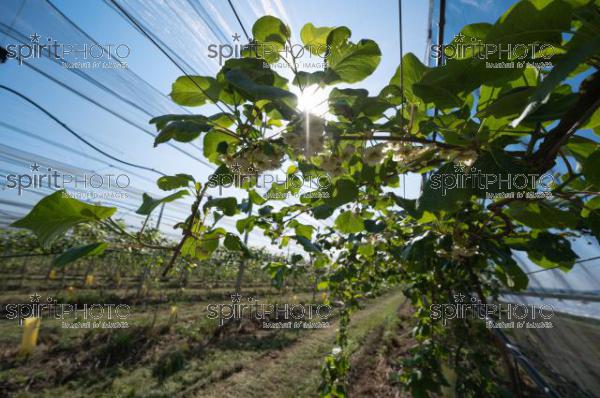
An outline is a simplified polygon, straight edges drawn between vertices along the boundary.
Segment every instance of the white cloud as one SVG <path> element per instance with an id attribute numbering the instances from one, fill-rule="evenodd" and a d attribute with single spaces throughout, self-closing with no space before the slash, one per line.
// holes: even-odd
<path id="1" fill-rule="evenodd" d="M 483 10 L 489 9 L 492 3 L 492 0 L 460 0 L 461 3 Z"/>
<path id="2" fill-rule="evenodd" d="M 261 0 L 261 4 L 263 8 L 266 15 L 271 15 L 283 20 L 286 24 L 291 25 L 291 21 L 283 5 L 280 0 Z"/>
<path id="3" fill-rule="evenodd" d="M 218 9 L 217 9 L 210 1 L 206 3 L 210 9 L 211 14 L 214 16 L 220 26 L 224 27 L 228 34 L 230 35 L 234 33 L 236 33 L 227 22 Z"/>

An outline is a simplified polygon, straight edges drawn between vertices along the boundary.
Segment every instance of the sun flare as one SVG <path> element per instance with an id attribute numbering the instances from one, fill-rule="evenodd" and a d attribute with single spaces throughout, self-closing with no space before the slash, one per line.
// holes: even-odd
<path id="1" fill-rule="evenodd" d="M 328 100 L 330 89 L 325 89 L 309 87 L 302 92 L 297 94 L 298 96 L 298 109 L 304 112 L 308 112 L 323 118 L 328 111 Z"/>

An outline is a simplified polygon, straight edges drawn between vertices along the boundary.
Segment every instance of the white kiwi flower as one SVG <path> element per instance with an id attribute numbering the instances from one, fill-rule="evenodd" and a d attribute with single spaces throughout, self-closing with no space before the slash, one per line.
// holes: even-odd
<path id="1" fill-rule="evenodd" d="M 371 147 L 365 149 L 363 153 L 363 161 L 369 165 L 374 166 L 382 162 L 386 155 L 383 150 L 385 145 L 383 144 L 378 144 Z"/>

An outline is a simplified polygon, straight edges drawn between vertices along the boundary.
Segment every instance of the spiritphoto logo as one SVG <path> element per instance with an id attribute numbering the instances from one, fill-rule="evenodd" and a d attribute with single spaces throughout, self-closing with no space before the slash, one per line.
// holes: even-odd
<path id="1" fill-rule="evenodd" d="M 481 169 L 454 164 L 454 173 L 436 173 L 431 176 L 430 183 L 430 187 L 435 190 L 441 190 L 442 196 L 446 196 L 449 190 L 470 188 L 480 190 L 486 192 L 486 197 L 491 199 L 498 198 L 547 198 L 552 196 L 550 191 L 555 184 L 555 179 L 553 175 L 549 173 L 539 174 L 532 173 L 528 174 L 520 173 L 483 173 Z"/>
<path id="2" fill-rule="evenodd" d="M 486 68 L 496 69 L 517 68 L 522 68 L 530 66 L 540 69 L 549 68 L 553 66 L 549 60 L 558 52 L 553 45 L 545 43 L 487 43 L 479 38 L 469 36 L 459 33 L 450 44 L 437 44 L 431 45 L 430 57 L 434 59 L 454 59 L 458 60 L 471 58 L 480 60 L 491 61 L 486 63 Z"/>
<path id="3" fill-rule="evenodd" d="M 267 192 L 264 198 L 271 199 L 284 199 L 290 196 L 310 196 L 318 198 L 326 198 L 330 195 L 329 191 L 332 185 L 332 181 L 330 176 L 326 174 L 312 175 L 305 175 L 298 173 L 285 174 L 285 175 L 265 172 L 261 173 L 253 166 L 244 167 L 236 163 L 230 167 L 232 174 L 210 174 L 207 184 L 209 188 L 219 188 L 219 195 L 223 194 L 222 189 L 231 187 L 240 188 L 252 187 L 260 189 L 268 189 L 276 185 L 281 189 Z M 301 189 L 310 190 L 307 192 L 300 192 Z"/>
<path id="4" fill-rule="evenodd" d="M 308 68 L 327 68 L 326 59 L 330 52 L 330 48 L 328 44 L 307 45 L 300 43 L 287 43 L 283 44 L 267 43 L 260 43 L 250 39 L 249 43 L 244 44 L 240 42 L 241 36 L 237 33 L 231 36 L 233 39 L 232 44 L 211 44 L 207 47 L 208 52 L 207 56 L 212 59 L 217 58 L 220 66 L 228 59 L 233 58 L 240 58 L 247 53 L 262 59 L 269 59 L 275 54 L 287 60 L 270 64 L 265 62 L 263 66 L 273 68 L 281 68 L 290 67 L 289 59 L 296 63 L 295 67 Z M 301 59 L 306 57 L 310 60 L 308 61 Z"/>
<path id="5" fill-rule="evenodd" d="M 553 324 L 549 321 L 554 317 L 554 310 L 552 306 L 547 304 L 539 305 L 530 305 L 507 303 L 486 304 L 481 302 L 476 297 L 458 293 L 454 295 L 454 303 L 438 304 L 431 304 L 429 309 L 430 311 L 430 318 L 434 320 L 441 320 L 443 326 L 446 326 L 449 320 L 460 319 L 472 319 L 484 321 L 488 328 L 552 328 Z"/>
<path id="6" fill-rule="evenodd" d="M 124 304 L 112 304 L 108 303 L 96 304 L 74 304 L 58 303 L 56 299 L 49 297 L 45 300 L 41 300 L 42 296 L 34 292 L 30 297 L 30 303 L 6 304 L 1 312 L 6 314 L 5 318 L 11 320 L 17 320 L 22 327 L 24 319 L 32 318 L 61 320 L 61 327 L 70 329 L 89 328 L 128 328 L 129 324 L 125 320 L 129 318 L 131 311 L 130 305 Z"/>
<path id="7" fill-rule="evenodd" d="M 231 294 L 231 304 L 211 304 L 207 305 L 208 319 L 219 319 L 219 326 L 223 326 L 227 322 L 245 319 L 253 319 L 261 322 L 262 329 L 311 329 L 326 328 L 330 326 L 328 320 L 332 315 L 333 312 L 332 307 L 326 304 L 319 304 L 281 303 L 271 304 L 261 303 L 253 297 L 243 297 L 240 293 Z"/>
<path id="8" fill-rule="evenodd" d="M 108 68 L 112 69 L 123 68 L 127 68 L 127 63 L 123 61 L 131 55 L 131 50 L 129 46 L 123 43 L 119 44 L 79 43 L 80 44 L 62 43 L 48 36 L 44 42 L 39 34 L 34 33 L 29 36 L 31 43 L 10 44 L 6 46 L 6 58 L 16 59 L 21 66 L 24 60 L 40 58 L 44 57 L 59 61 L 63 67 L 75 69 L 86 68 Z M 72 57 L 77 61 L 73 62 L 65 61 L 66 57 Z"/>
<path id="9" fill-rule="evenodd" d="M 42 168 L 36 161 L 29 166 L 31 173 L 17 174 L 9 174 L 4 177 L 6 181 L 3 189 L 15 189 L 20 197 L 25 190 L 46 188 L 57 190 L 69 188 L 76 189 L 91 189 L 91 191 L 83 192 L 64 193 L 71 197 L 92 199 L 107 196 L 114 198 L 126 198 L 128 193 L 120 192 L 95 192 L 92 190 L 105 189 L 119 190 L 126 189 L 130 184 L 130 178 L 125 174 L 101 174 L 95 173 L 91 174 L 75 175 L 61 172 L 51 167 Z"/>

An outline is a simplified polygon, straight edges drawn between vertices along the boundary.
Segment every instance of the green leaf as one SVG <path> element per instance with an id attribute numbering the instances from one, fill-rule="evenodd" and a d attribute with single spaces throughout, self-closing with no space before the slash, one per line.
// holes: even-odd
<path id="1" fill-rule="evenodd" d="M 328 99 L 329 106 L 331 113 L 337 116 L 342 121 L 353 122 L 357 117 L 366 116 L 375 121 L 381 119 L 383 112 L 393 106 L 387 99 L 383 99 L 379 97 L 368 97 L 368 90 L 360 89 L 342 89 L 334 88 L 331 92 Z"/>
<path id="2" fill-rule="evenodd" d="M 253 43 L 241 52 L 244 57 L 258 57 L 263 59 L 268 63 L 275 63 L 280 57 L 279 52 L 283 49 L 287 40 L 290 36 L 290 29 L 282 21 L 275 17 L 267 15 L 257 20 L 253 26 L 252 30 L 253 34 Z"/>
<path id="3" fill-rule="evenodd" d="M 598 149 L 587 158 L 584 162 L 582 171 L 587 181 L 593 184 L 596 188 L 600 189 L 600 149 Z"/>
<path id="4" fill-rule="evenodd" d="M 413 85 L 413 90 L 415 95 L 420 98 L 426 103 L 433 103 L 438 107 L 443 109 L 459 107 L 465 102 L 463 100 L 443 87 L 435 85 L 426 85 L 418 83 L 418 84 Z"/>
<path id="5" fill-rule="evenodd" d="M 266 203 L 267 200 L 265 199 L 253 189 L 252 188 L 249 192 L 249 197 L 251 202 L 260 206 L 261 205 L 265 203 Z"/>
<path id="6" fill-rule="evenodd" d="M 293 109 L 297 106 L 297 98 L 295 94 L 281 88 L 266 84 L 261 84 L 254 81 L 245 73 L 240 70 L 232 69 L 225 74 L 225 77 L 229 83 L 235 87 L 244 97 L 255 102 L 259 100 L 268 100 L 276 103 L 283 104 Z"/>
<path id="7" fill-rule="evenodd" d="M 300 236 L 296 235 L 291 238 L 294 238 L 299 244 L 303 246 L 304 250 L 308 252 L 319 252 L 321 251 L 320 247 L 304 236 Z"/>
<path id="8" fill-rule="evenodd" d="M 317 71 L 313 72 L 299 71 L 296 75 L 293 80 L 293 84 L 297 86 L 305 88 L 315 84 L 322 87 L 327 84 L 328 74 L 324 71 Z"/>
<path id="9" fill-rule="evenodd" d="M 329 108 L 331 113 L 349 121 L 354 117 L 358 116 L 360 105 L 364 99 L 368 97 L 368 91 L 364 89 L 342 89 L 334 88 L 330 93 L 328 99 Z"/>
<path id="10" fill-rule="evenodd" d="M 402 208 L 413 218 L 418 219 L 422 216 L 422 211 L 417 211 L 417 201 L 414 199 L 407 199 L 396 195 L 392 193 L 387 194 L 394 200 L 396 204 Z"/>
<path id="11" fill-rule="evenodd" d="M 314 228 L 314 227 L 307 225 L 299 224 L 295 227 L 295 231 L 298 236 L 303 236 L 307 238 L 307 239 L 311 239 Z"/>
<path id="12" fill-rule="evenodd" d="M 524 0 L 518 2 L 502 15 L 489 31 L 485 39 L 485 43 L 545 43 L 560 46 L 562 39 L 561 32 L 569 31 L 571 23 L 571 7 L 562 0 Z"/>
<path id="13" fill-rule="evenodd" d="M 166 176 L 160 177 L 157 181 L 157 186 L 162 190 L 166 191 L 184 187 L 188 187 L 190 182 L 195 182 L 194 178 L 188 174 L 177 174 L 173 176 Z"/>
<path id="14" fill-rule="evenodd" d="M 302 224 L 296 220 L 292 220 L 287 226 L 294 229 L 297 236 L 302 236 L 310 240 L 312 238 L 312 234 L 314 229 L 314 227 L 307 225 Z"/>
<path id="15" fill-rule="evenodd" d="M 226 74 L 234 70 L 244 74 L 247 78 L 256 83 L 262 85 L 274 86 L 281 88 L 285 88 L 287 80 L 279 75 L 273 70 L 270 68 L 265 66 L 262 60 L 254 58 L 234 58 L 226 61 L 218 75 L 220 80 L 226 83 Z"/>
<path id="16" fill-rule="evenodd" d="M 372 74 L 378 66 L 381 59 L 381 52 L 377 44 L 373 40 L 364 39 L 355 44 L 348 40 L 351 33 L 349 29 L 345 27 L 338 27 L 330 32 L 327 39 L 327 43 L 330 51 L 326 58 L 328 63 L 327 75 L 327 83 L 331 84 L 340 82 L 353 83 L 359 82 Z"/>
<path id="17" fill-rule="evenodd" d="M 329 34 L 334 28 L 328 27 L 315 27 L 312 23 L 308 23 L 303 26 L 300 34 L 302 42 L 312 55 L 321 55 L 327 52 L 327 38 Z"/>
<path id="18" fill-rule="evenodd" d="M 224 198 L 219 198 L 211 199 L 206 202 L 203 207 L 205 211 L 209 208 L 215 207 L 222 211 L 225 215 L 230 216 L 237 214 L 238 210 L 237 203 L 236 199 L 232 197 L 228 197 Z"/>
<path id="19" fill-rule="evenodd" d="M 571 229 L 576 228 L 579 218 L 577 214 L 571 211 L 566 210 L 562 210 L 554 206 L 551 206 L 543 202 L 536 203 L 516 202 L 512 202 L 505 211 L 510 217 L 526 226 L 537 229 L 546 229 L 550 228 Z"/>
<path id="20" fill-rule="evenodd" d="M 333 194 L 330 200 L 326 201 L 328 205 L 335 207 L 339 207 L 347 203 L 355 201 L 358 197 L 359 191 L 356 182 L 350 179 L 346 178 L 340 178 L 335 182 L 335 186 Z"/>
<path id="21" fill-rule="evenodd" d="M 481 118 L 492 116 L 498 118 L 515 115 L 519 114 L 527 103 L 531 94 L 535 91 L 535 87 L 518 87 L 502 94 L 493 102 L 492 102 L 476 115 Z"/>
<path id="22" fill-rule="evenodd" d="M 564 84 L 557 87 L 551 94 L 547 102 L 542 105 L 532 113 L 523 121 L 527 123 L 534 122 L 545 122 L 560 119 L 575 105 L 580 95 L 571 92 L 571 88 L 568 84 Z"/>
<path id="23" fill-rule="evenodd" d="M 272 281 L 271 280 L 272 285 L 278 289 L 282 289 L 285 277 L 290 270 L 290 265 L 279 262 L 271 262 L 264 265 L 263 267 L 271 277 Z"/>
<path id="24" fill-rule="evenodd" d="M 414 54 L 408 53 L 402 57 L 402 67 L 399 66 L 396 71 L 389 84 L 402 89 L 402 82 L 404 85 L 404 95 L 407 101 L 411 103 L 417 103 L 418 99 L 414 92 L 412 86 L 420 81 L 425 73 L 428 69 Z M 403 75 L 401 79 L 401 71 Z"/>
<path id="25" fill-rule="evenodd" d="M 401 259 L 406 262 L 408 269 L 413 272 L 422 272 L 426 271 L 427 261 L 430 258 L 431 254 L 434 250 L 435 237 L 429 230 L 423 233 L 414 237 L 408 241 L 400 254 Z"/>
<path id="26" fill-rule="evenodd" d="M 201 133 L 209 130 L 211 126 L 207 124 L 200 124 L 195 122 L 181 121 L 175 121 L 169 123 L 166 127 L 161 130 L 159 134 L 155 137 L 154 146 L 156 148 L 159 144 L 167 142 L 172 139 L 179 142 L 190 142 L 199 137 Z"/>
<path id="27" fill-rule="evenodd" d="M 211 123 L 212 124 L 218 127 L 224 128 L 228 128 L 229 127 L 234 123 L 235 119 L 235 118 L 232 114 L 224 112 L 220 112 L 218 113 L 210 116 L 209 119 Z"/>
<path id="28" fill-rule="evenodd" d="M 526 86 L 532 87 L 537 85 L 539 72 L 536 68 L 530 67 L 525 67 L 520 74 L 511 79 L 502 80 L 492 85 L 482 84 L 480 88 L 479 97 L 477 108 L 478 111 L 482 111 L 501 95 L 514 88 Z"/>
<path id="29" fill-rule="evenodd" d="M 335 211 L 335 207 L 325 204 L 317 206 L 313 210 L 313 214 L 316 219 L 326 219 L 330 217 L 333 213 Z"/>
<path id="30" fill-rule="evenodd" d="M 246 256 L 251 255 L 247 247 L 242 241 L 239 236 L 231 233 L 226 233 L 225 238 L 223 243 L 225 247 L 229 250 L 234 251 L 240 251 Z"/>
<path id="31" fill-rule="evenodd" d="M 203 147 L 203 154 L 210 162 L 216 163 L 221 155 L 231 154 L 235 153 L 236 144 L 240 141 L 237 138 L 225 133 L 215 130 L 211 130 L 204 136 Z"/>
<path id="32" fill-rule="evenodd" d="M 107 247 L 107 244 L 103 242 L 95 243 L 84 246 L 73 248 L 70 249 L 60 255 L 53 260 L 53 265 L 61 267 L 73 262 L 83 257 L 87 257 L 100 255 L 104 252 Z"/>
<path id="33" fill-rule="evenodd" d="M 447 163 L 432 174 L 426 182 L 422 193 L 417 202 L 417 209 L 420 213 L 424 210 L 432 211 L 447 210 L 447 211 L 456 210 L 460 207 L 460 203 L 469 200 L 472 193 L 471 185 L 460 183 L 465 180 L 464 173 L 458 169 L 458 166 L 452 163 Z"/>
<path id="34" fill-rule="evenodd" d="M 363 244 L 365 245 L 361 245 L 357 250 L 358 253 L 364 256 L 369 258 L 373 256 L 375 253 L 375 249 L 373 245 L 369 244 Z"/>
<path id="35" fill-rule="evenodd" d="M 277 120 L 283 118 L 289 119 L 297 113 L 296 110 L 297 100 L 295 95 L 287 90 L 287 80 L 269 68 L 264 66 L 261 60 L 254 58 L 246 58 L 242 59 L 231 59 L 227 61 L 219 73 L 219 79 L 226 83 L 236 95 L 240 97 L 239 102 L 243 102 L 243 99 L 249 100 L 253 102 L 261 102 L 260 106 L 268 113 L 272 120 Z"/>
<path id="36" fill-rule="evenodd" d="M 203 115 L 181 114 L 168 114 L 152 118 L 149 123 L 151 124 L 155 124 L 158 131 L 162 130 L 169 123 L 175 121 L 183 121 L 190 122 L 205 123 L 210 119 Z"/>
<path id="37" fill-rule="evenodd" d="M 509 262 L 504 263 L 501 267 L 499 264 L 496 268 L 496 273 L 502 282 L 509 288 L 514 291 L 520 291 L 525 289 L 528 285 L 529 279 L 522 269 L 518 266 L 514 260 Z"/>
<path id="38" fill-rule="evenodd" d="M 560 236 L 546 232 L 540 232 L 536 238 L 530 242 L 527 252 L 529 259 L 538 265 L 544 268 L 558 267 L 565 271 L 571 269 L 578 257 L 572 250 L 568 240 Z"/>
<path id="39" fill-rule="evenodd" d="M 596 36 L 586 41 L 582 42 L 577 46 L 570 49 L 552 69 L 546 77 L 537 88 L 531 97 L 529 102 L 519 117 L 511 122 L 512 127 L 518 126 L 522 120 L 538 108 L 542 104 L 547 101 L 552 91 L 574 70 L 582 63 L 590 57 L 600 52 L 600 36 Z"/>
<path id="40" fill-rule="evenodd" d="M 598 108 L 589 119 L 584 126 L 581 127 L 581 129 L 592 129 L 596 128 L 600 126 L 600 108 Z"/>
<path id="41" fill-rule="evenodd" d="M 68 197 L 65 190 L 60 190 L 40 200 L 25 217 L 12 223 L 11 226 L 18 228 L 23 228 L 31 230 L 38 238 L 41 244 L 44 248 L 48 248 L 55 239 L 66 232 L 75 225 L 82 223 L 92 223 L 106 219 L 113 215 L 117 209 L 114 207 L 107 207 L 88 204 L 72 198 Z"/>
<path id="42" fill-rule="evenodd" d="M 600 211 L 593 211 L 595 212 L 590 212 L 585 220 L 587 227 L 591 232 L 592 235 L 596 237 L 597 242 L 600 242 Z"/>
<path id="43" fill-rule="evenodd" d="M 257 41 L 265 43 L 270 42 L 276 43 L 284 45 L 290 36 L 290 29 L 279 18 L 268 15 L 260 18 L 255 22 L 252 29 L 253 37 Z"/>
<path id="44" fill-rule="evenodd" d="M 187 106 L 198 106 L 206 104 L 208 102 L 214 102 L 218 100 L 223 88 L 214 78 L 205 76 L 181 76 L 173 83 L 170 95 L 174 102 L 180 105 Z"/>
<path id="45" fill-rule="evenodd" d="M 234 176 L 225 164 L 221 164 L 215 171 L 214 173 L 210 175 L 207 183 L 208 187 L 212 188 L 219 187 L 222 183 L 227 184 L 232 184 L 234 181 Z"/>
<path id="46" fill-rule="evenodd" d="M 412 86 L 413 93 L 426 103 L 434 103 L 437 107 L 444 108 L 449 108 L 460 107 L 464 102 L 465 95 L 481 85 L 485 78 L 484 74 L 485 68 L 476 61 L 468 59 L 466 60 L 455 60 L 439 67 L 428 69 L 422 76 L 421 80 L 416 83 Z"/>
<path id="47" fill-rule="evenodd" d="M 481 251 L 485 253 L 488 257 L 489 261 L 493 262 L 496 266 L 495 272 L 497 276 L 506 286 L 512 290 L 517 291 L 525 289 L 528 284 L 528 277 L 518 265 L 514 259 L 513 254 L 509 247 L 500 243 L 499 241 L 495 241 L 483 240 L 481 243 Z"/>
<path id="48" fill-rule="evenodd" d="M 236 229 L 237 229 L 239 233 L 248 232 L 250 232 L 253 228 L 255 223 L 256 217 L 252 216 L 246 218 L 240 219 L 236 222 Z"/>
<path id="49" fill-rule="evenodd" d="M 359 216 L 350 211 L 344 211 L 336 218 L 335 222 L 335 226 L 340 232 L 345 233 L 357 233 L 363 231 L 365 227 L 363 219 Z"/>
<path id="50" fill-rule="evenodd" d="M 216 228 L 203 234 L 200 239 L 189 237 L 185 240 L 181 250 L 182 256 L 195 258 L 200 260 L 204 260 L 210 258 L 213 252 L 218 248 L 220 239 L 226 232 L 221 228 Z"/>
<path id="51" fill-rule="evenodd" d="M 259 209 L 258 213 L 262 216 L 266 215 L 271 214 L 274 208 L 272 207 L 274 206 L 266 205 L 268 206 L 263 206 L 263 207 Z"/>
<path id="52" fill-rule="evenodd" d="M 143 215 L 147 215 L 151 214 L 154 209 L 163 203 L 168 203 L 174 201 L 183 197 L 190 194 L 187 190 L 181 190 L 165 197 L 159 199 L 155 199 L 145 193 L 143 195 L 143 202 L 141 206 L 136 211 L 137 214 Z"/>
<path id="53" fill-rule="evenodd" d="M 365 228 L 368 232 L 374 233 L 378 233 L 383 231 L 386 227 L 386 222 L 382 221 L 377 222 L 372 220 L 364 220 Z"/>
<path id="54" fill-rule="evenodd" d="M 472 185 L 469 192 L 485 198 L 487 193 L 504 193 L 535 190 L 531 187 L 532 179 L 527 175 L 535 172 L 529 169 L 526 165 L 503 151 L 493 147 L 492 150 L 484 151 L 478 155 L 477 160 L 474 162 L 473 167 L 465 176 L 469 178 L 474 178 L 475 184 L 470 184 L 468 180 L 464 185 Z M 472 171 L 476 171 L 477 175 Z"/>
<path id="55" fill-rule="evenodd" d="M 594 212 L 594 210 L 600 210 L 600 196 L 595 196 L 587 201 L 585 204 L 585 208 L 581 210 L 581 216 L 584 217 L 589 217 L 589 215 L 593 213 L 592 212 L 596 213 L 600 213 L 600 211 L 598 212 Z"/>

